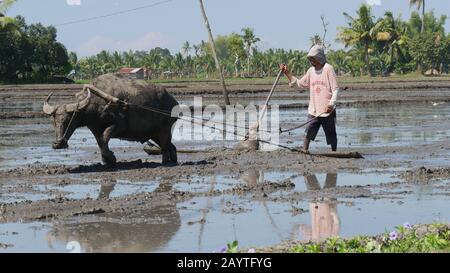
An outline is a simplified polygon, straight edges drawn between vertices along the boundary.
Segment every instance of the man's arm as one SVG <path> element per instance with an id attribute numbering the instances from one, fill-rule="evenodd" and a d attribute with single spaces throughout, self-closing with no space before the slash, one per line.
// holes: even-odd
<path id="1" fill-rule="evenodd" d="M 330 100 L 329 105 L 333 106 L 334 107 L 336 103 L 339 92 L 339 88 L 338 88 L 333 91 L 332 92 L 332 96 Z"/>
<path id="2" fill-rule="evenodd" d="M 295 80 L 297 80 L 297 78 L 293 76 L 287 68 L 287 65 L 285 64 L 280 64 L 280 71 L 281 69 L 284 74 L 285 74 L 288 79 L 290 83 Z"/>
<path id="3" fill-rule="evenodd" d="M 309 78 L 307 74 L 303 76 L 300 80 L 296 77 L 292 75 L 288 69 L 286 64 L 280 64 L 280 68 L 284 73 L 288 79 L 289 81 L 289 86 L 292 87 L 292 85 L 296 84 L 298 87 L 303 88 L 308 88 L 309 86 Z"/>
<path id="4" fill-rule="evenodd" d="M 328 77 L 329 81 L 331 90 L 332 90 L 332 96 L 330 100 L 329 104 L 327 108 L 327 112 L 331 112 L 335 106 L 338 97 L 339 91 L 339 87 L 337 81 L 337 77 L 335 72 L 333 68 L 331 67 L 330 66 Z"/>

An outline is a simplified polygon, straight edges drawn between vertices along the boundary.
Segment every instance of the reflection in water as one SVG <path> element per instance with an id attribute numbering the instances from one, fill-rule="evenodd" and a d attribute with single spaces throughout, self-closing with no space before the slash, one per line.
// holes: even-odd
<path id="1" fill-rule="evenodd" d="M 249 186 L 253 187 L 257 185 L 259 183 L 263 183 L 264 181 L 264 171 L 252 169 L 245 171 L 240 177 L 241 181 L 246 182 Z M 283 238 L 283 235 L 276 223 L 265 200 L 263 199 L 262 198 L 261 203 L 264 211 L 269 221 L 269 222 L 273 229 L 277 234 L 280 240 L 284 239 Z"/>
<path id="2" fill-rule="evenodd" d="M 98 198 L 99 200 L 102 199 L 109 199 L 111 193 L 114 189 L 117 183 L 117 181 L 115 180 L 102 180 L 101 185 L 101 186 Z"/>
<path id="3" fill-rule="evenodd" d="M 303 234 L 305 239 L 310 240 L 319 240 L 334 236 L 338 236 L 340 231 L 340 222 L 337 207 L 337 199 L 333 198 L 326 198 L 322 200 L 310 203 L 311 223 L 311 227 L 303 227 Z M 305 175 L 305 181 L 307 190 L 317 190 L 337 187 L 337 173 L 328 173 L 323 188 L 321 186 L 315 175 Z"/>
<path id="4" fill-rule="evenodd" d="M 100 214 L 97 216 L 77 218 L 70 222 L 55 223 L 51 231 L 46 235 L 50 248 L 53 240 L 64 242 L 76 241 L 80 243 L 82 250 L 89 252 L 147 252 L 156 251 L 168 243 L 181 226 L 180 215 L 176 206 L 176 201 L 164 200 L 156 200 L 157 204 L 149 210 L 142 213 L 137 216 L 124 215 L 119 213 L 109 214 Z M 102 183 L 100 193 L 98 198 L 108 198 L 110 193 L 114 190 L 115 181 L 110 181 Z M 168 182 L 161 182 L 155 191 L 161 192 L 165 192 L 171 189 Z M 126 219 L 126 223 L 120 222 Z"/>
<path id="5" fill-rule="evenodd" d="M 244 172 L 240 177 L 241 180 L 246 183 L 250 186 L 256 186 L 258 182 L 260 183 L 264 182 L 264 172 L 262 171 L 258 171 L 254 169 L 252 169 Z"/>
<path id="6" fill-rule="evenodd" d="M 372 142 L 373 134 L 370 132 L 363 132 L 359 133 L 359 140 L 361 144 L 370 144 Z"/>
<path id="7" fill-rule="evenodd" d="M 318 201 L 314 201 L 309 204 L 311 217 L 311 226 L 305 225 L 300 225 L 301 237 L 308 240 L 319 240 L 334 236 L 338 236 L 340 232 L 340 221 L 337 209 L 337 198 L 325 198 Z M 307 190 L 312 190 L 316 191 L 322 189 L 335 188 L 337 184 L 337 173 L 327 173 L 323 188 L 315 175 L 307 174 L 304 178 Z M 258 183 L 264 182 L 264 172 L 255 170 L 252 169 L 243 173 L 239 179 L 251 186 L 255 186 Z M 270 222 L 274 229 L 279 234 L 279 230 L 264 200 L 262 204 Z M 282 238 L 282 233 L 277 235 Z"/>

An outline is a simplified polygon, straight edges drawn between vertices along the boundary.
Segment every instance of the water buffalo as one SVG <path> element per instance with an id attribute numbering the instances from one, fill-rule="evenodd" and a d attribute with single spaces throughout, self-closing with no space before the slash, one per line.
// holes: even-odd
<path id="1" fill-rule="evenodd" d="M 80 127 L 88 127 L 95 137 L 101 152 L 103 162 L 108 165 L 116 164 L 116 158 L 108 146 L 109 139 L 113 138 L 144 143 L 151 139 L 160 146 L 162 153 L 162 164 L 177 163 L 177 155 L 176 148 L 172 143 L 172 126 L 176 122 L 176 118 L 152 111 L 137 107 L 137 105 L 170 113 L 173 107 L 178 105 L 178 101 L 162 87 L 149 84 L 144 81 L 125 79 L 112 74 L 106 74 L 95 79 L 91 84 L 104 92 L 102 96 L 87 89 L 75 94 L 77 102 L 53 106 L 49 104 L 51 93 L 43 105 L 43 111 L 52 117 L 56 139 L 53 145 L 53 149 L 63 149 L 68 147 L 68 141 L 75 130 Z M 126 102 L 129 104 L 112 103 L 109 99 L 108 95 Z"/>
<path id="2" fill-rule="evenodd" d="M 141 208 L 135 212 L 106 212 L 95 217 L 90 216 L 86 217 L 80 216 L 75 221 L 61 219 L 60 221 L 55 221 L 52 228 L 47 234 L 47 240 L 50 246 L 55 242 L 64 243 L 72 241 L 79 242 L 82 248 L 81 250 L 88 253 L 93 252 L 126 252 L 137 253 L 159 251 L 166 246 L 174 237 L 181 227 L 181 220 L 176 201 L 167 194 L 159 195 L 144 204 L 136 205 Z M 173 189 L 171 181 L 162 181 L 154 192 L 167 193 Z M 110 187 L 114 188 L 114 181 L 107 181 Z M 103 183 L 100 191 L 100 195 L 109 193 L 103 193 L 104 188 Z"/>

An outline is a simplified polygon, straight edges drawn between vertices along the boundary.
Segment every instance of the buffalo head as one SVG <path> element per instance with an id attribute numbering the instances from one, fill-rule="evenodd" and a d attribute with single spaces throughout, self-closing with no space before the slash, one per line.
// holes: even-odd
<path id="1" fill-rule="evenodd" d="M 80 118 L 80 113 L 89 105 L 90 101 L 91 94 L 89 89 L 83 99 L 81 94 L 77 94 L 77 102 L 68 104 L 62 104 L 55 106 L 50 105 L 49 101 L 52 95 L 52 93 L 48 96 L 44 103 L 43 110 L 44 113 L 51 116 L 53 121 L 53 125 L 55 130 L 55 141 L 52 145 L 53 149 L 63 149 L 68 148 L 68 141 L 75 130 L 79 126 L 81 117 Z"/>

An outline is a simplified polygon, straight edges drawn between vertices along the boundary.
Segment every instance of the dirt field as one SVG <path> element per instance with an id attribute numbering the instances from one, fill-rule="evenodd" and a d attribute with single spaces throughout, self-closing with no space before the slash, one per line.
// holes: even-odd
<path id="1" fill-rule="evenodd" d="M 99 150 L 87 129 L 79 130 L 69 142 L 70 149 L 62 151 L 52 151 L 53 131 L 50 119 L 41 113 L 42 102 L 49 92 L 54 92 L 55 102 L 68 102 L 81 85 L 0 86 L 0 203 L 0 242 L 6 251 L 66 251 L 66 242 L 79 241 L 82 251 L 128 251 L 193 251 L 210 252 L 237 238 L 242 247 L 266 247 L 295 240 L 316 240 L 335 235 L 376 234 L 405 221 L 416 222 L 449 221 L 448 203 L 450 199 L 450 143 L 448 139 L 450 132 L 450 80 L 428 81 L 419 80 L 365 83 L 344 83 L 338 106 L 338 128 L 339 150 L 343 152 L 357 151 L 363 154 L 364 159 L 341 159 L 302 154 L 281 149 L 273 151 L 237 151 L 232 148 L 237 141 L 174 141 L 178 149 L 195 149 L 203 152 L 179 154 L 179 164 L 175 166 L 161 166 L 161 156 L 147 156 L 139 144 L 116 140 L 111 146 L 119 161 L 114 169 L 101 165 Z M 294 126 L 306 120 L 307 92 L 290 89 L 284 83 L 277 90 L 272 102 L 281 108 L 280 125 L 285 128 Z M 191 104 L 194 96 L 202 96 L 204 103 L 221 103 L 220 90 L 216 83 L 162 83 L 182 103 Z M 253 83 L 230 83 L 231 101 L 243 104 L 263 102 L 272 83 Z M 301 145 L 303 129 L 279 137 L 281 144 L 293 147 Z M 321 131 L 317 141 L 310 146 L 313 152 L 328 151 Z M 27 239 L 32 231 L 37 233 L 34 239 Z M 50 240 L 53 248 L 47 247 Z"/>

